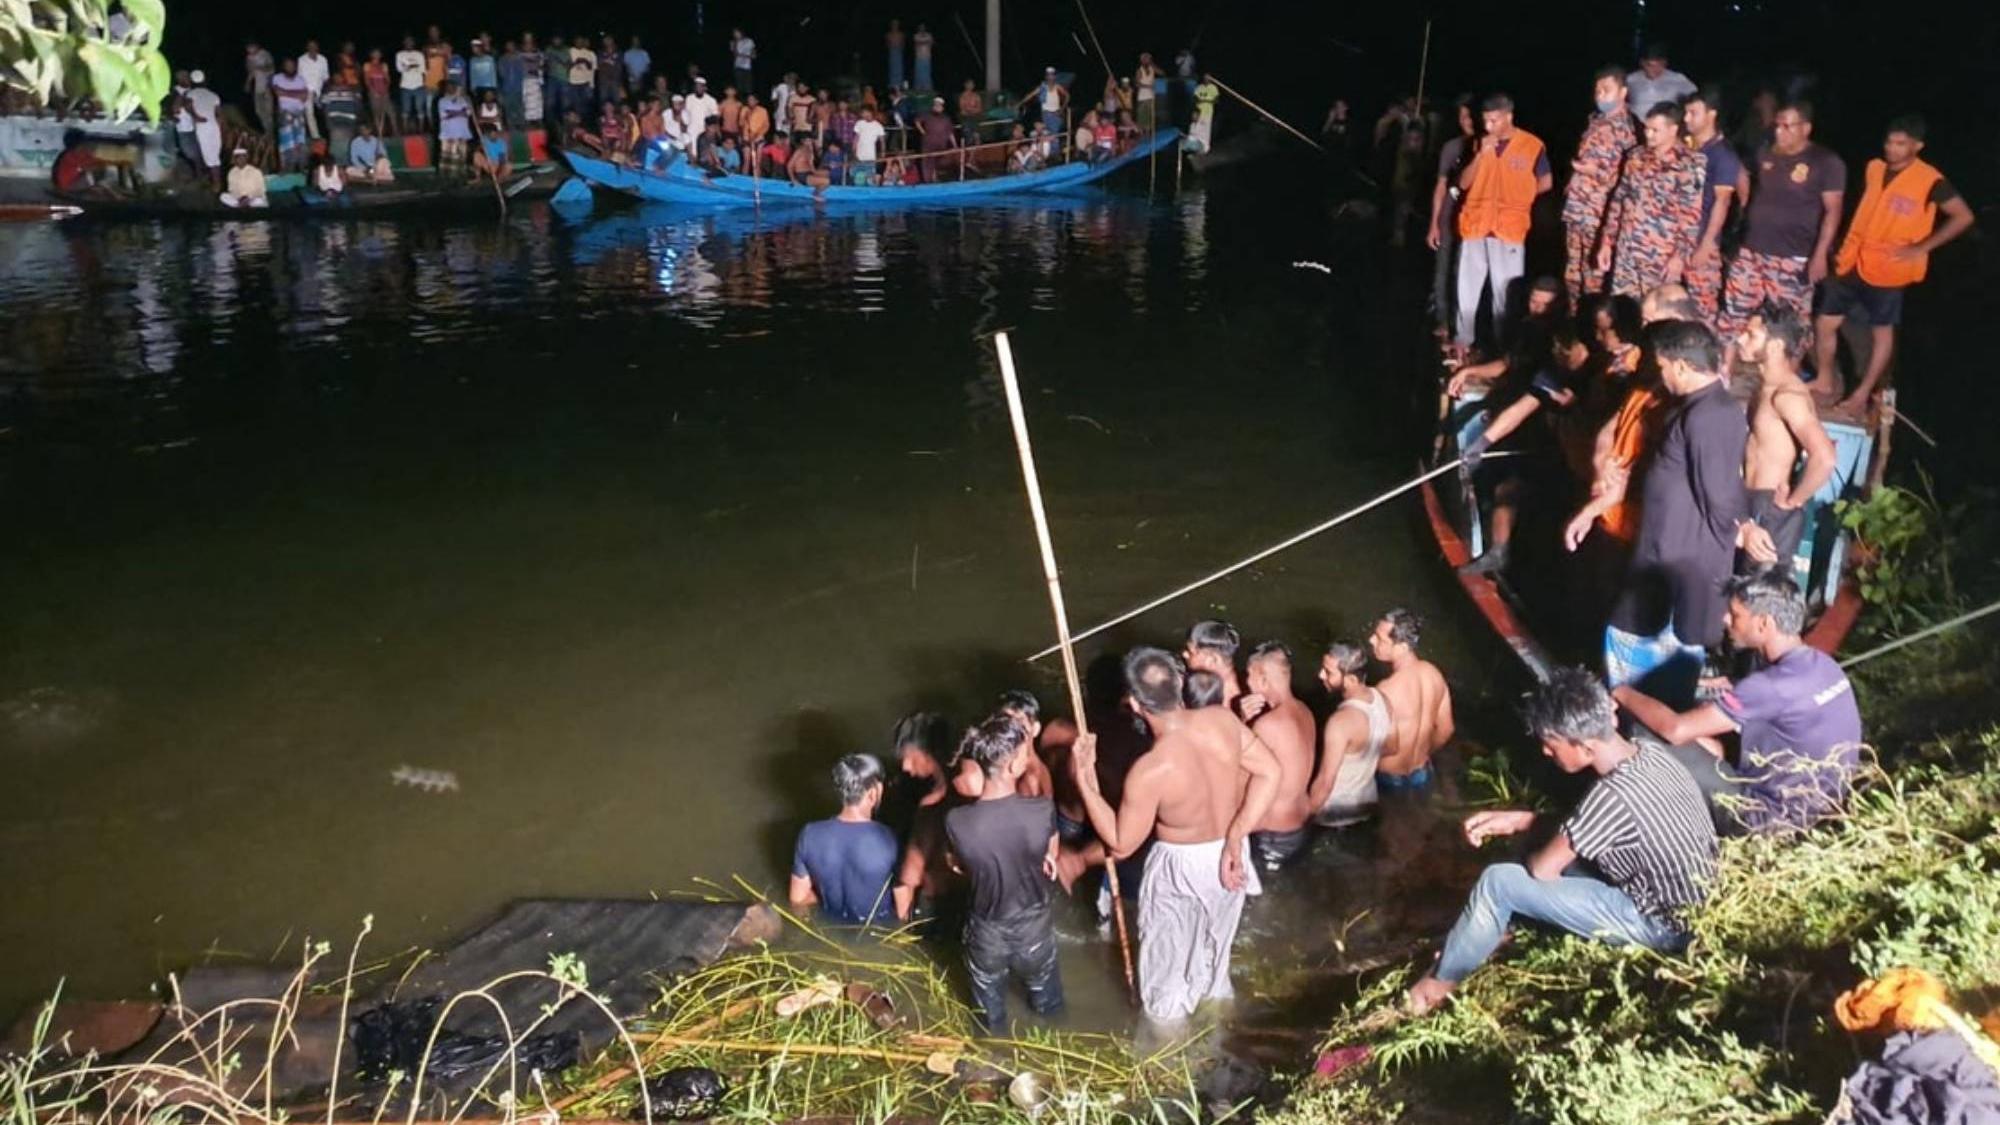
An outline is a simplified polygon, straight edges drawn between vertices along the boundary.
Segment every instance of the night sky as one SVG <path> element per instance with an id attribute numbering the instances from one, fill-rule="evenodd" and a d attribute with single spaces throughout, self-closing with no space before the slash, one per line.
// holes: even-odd
<path id="1" fill-rule="evenodd" d="M 1476 4 L 1247 3 L 1200 0 L 1142 3 L 1087 0 L 1099 39 L 1121 72 L 1146 48 L 1165 64 L 1180 45 L 1194 42 L 1203 64 L 1239 90 L 1309 126 L 1339 94 L 1370 120 L 1389 96 L 1415 88 L 1426 16 L 1433 18 L 1429 96 L 1506 87 L 1520 102 L 1520 121 L 1561 146 L 1587 114 L 1590 71 L 1605 62 L 1632 63 L 1636 40 L 1661 38 L 1673 45 L 1672 65 L 1703 82 L 1724 79 L 1739 102 L 1754 84 L 1817 77 L 1822 136 L 1854 160 L 1872 146 L 1883 120 L 1913 108 L 1935 123 L 1932 154 L 1980 202 L 1992 198 L 1994 147 L 1970 142 L 1991 133 L 1997 98 L 1989 72 L 2000 51 L 2000 4 L 1918 5 L 1909 18 L 1886 18 L 1884 5 L 1803 0 L 1654 0 L 1648 5 L 1609 0 Z M 983 43 L 984 0 L 866 0 L 857 4 L 806 3 L 801 0 L 655 0 L 426 4 L 384 0 L 288 5 L 246 0 L 172 0 L 167 48 L 176 65 L 206 67 L 225 91 L 240 83 L 242 39 L 256 36 L 277 54 L 296 52 L 312 34 L 330 54 L 343 38 L 392 51 L 399 36 L 436 21 L 455 42 L 487 29 L 500 41 L 527 28 L 541 34 L 641 34 L 659 66 L 678 74 L 693 60 L 713 75 L 726 74 L 728 29 L 739 20 L 760 44 L 760 85 L 780 66 L 821 82 L 848 71 L 857 52 L 867 77 L 881 79 L 881 36 L 889 17 L 928 22 L 938 44 L 937 79 L 952 88 L 978 71 L 966 38 Z M 1086 86 L 1102 81 L 1088 38 L 1074 0 L 1004 0 L 1006 82 L 1024 89 L 1047 63 L 1079 71 Z"/>

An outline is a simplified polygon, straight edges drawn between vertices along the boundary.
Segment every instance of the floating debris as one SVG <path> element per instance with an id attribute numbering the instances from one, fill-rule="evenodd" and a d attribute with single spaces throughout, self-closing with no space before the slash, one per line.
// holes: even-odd
<path id="1" fill-rule="evenodd" d="M 391 780 L 399 786 L 406 786 L 433 793 L 456 792 L 460 790 L 460 783 L 454 771 L 418 768 L 401 765 L 390 772 Z"/>

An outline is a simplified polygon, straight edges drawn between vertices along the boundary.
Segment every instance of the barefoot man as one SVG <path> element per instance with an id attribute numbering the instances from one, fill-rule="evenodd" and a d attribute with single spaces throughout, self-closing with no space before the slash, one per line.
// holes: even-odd
<path id="1" fill-rule="evenodd" d="M 1306 792 L 1313 773 L 1315 722 L 1311 710 L 1292 693 L 1292 652 L 1280 641 L 1267 641 L 1255 646 L 1247 663 L 1248 693 L 1242 697 L 1241 710 L 1247 722 L 1276 758 L 1281 772 L 1276 798 L 1250 838 L 1254 858 L 1263 871 L 1274 873 L 1305 853 L 1311 841 L 1311 812 Z"/>
<path id="2" fill-rule="evenodd" d="M 1789 567 L 1806 529 L 1805 505 L 1831 477 L 1836 467 L 1836 450 L 1819 419 L 1813 395 L 1796 371 L 1808 337 L 1808 324 L 1789 304 L 1768 300 L 1751 314 L 1736 343 L 1740 360 L 1758 367 L 1762 379 L 1750 409 L 1744 471 L 1751 519 L 1770 534 L 1779 560 Z M 1794 469 L 1802 452 L 1806 463 L 1794 482 Z M 1748 556 L 1739 555 L 1738 571 L 1743 573 Z"/>
<path id="3" fill-rule="evenodd" d="M 1377 622 L 1369 640 L 1374 659 L 1390 667 L 1390 674 L 1376 686 L 1392 717 L 1391 732 L 1378 765 L 1378 782 L 1384 789 L 1422 788 L 1431 781 L 1430 756 L 1451 738 L 1455 730 L 1449 689 L 1439 669 L 1416 654 L 1423 624 L 1421 618 L 1405 608 L 1388 610 Z"/>
<path id="4" fill-rule="evenodd" d="M 1173 1021 L 1188 1017 L 1202 1000 L 1230 998 L 1230 952 L 1247 892 L 1260 889 L 1247 860 L 1249 831 L 1264 819 L 1277 792 L 1281 770 L 1270 749 L 1225 708 L 1185 709 L 1182 699 L 1184 673 L 1177 659 L 1163 650 L 1143 646 L 1127 655 L 1124 666 L 1128 706 L 1146 722 L 1156 740 L 1128 774 L 1120 807 L 1113 810 L 1098 787 L 1095 735 L 1080 736 L 1072 750 L 1072 762 L 1091 822 L 1116 860 L 1130 855 L 1154 836 L 1141 884 L 1137 920 L 1139 934 L 1138 981 L 1144 1012 L 1155 1021 Z"/>

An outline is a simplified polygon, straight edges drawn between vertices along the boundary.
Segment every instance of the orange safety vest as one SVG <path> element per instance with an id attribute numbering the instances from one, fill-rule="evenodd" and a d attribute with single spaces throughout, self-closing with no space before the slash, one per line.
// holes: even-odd
<path id="1" fill-rule="evenodd" d="M 1877 158 L 1867 164 L 1864 196 L 1854 215 L 1836 259 L 1836 273 L 1845 274 L 1856 269 L 1864 282 L 1880 288 L 1901 288 L 1923 280 L 1927 271 L 1928 254 L 1904 262 L 1890 257 L 1892 250 L 1922 241 L 1934 231 L 1936 207 L 1930 200 L 1931 189 L 1943 178 L 1939 170 L 1917 158 L 1885 187 L 1886 162 Z"/>
<path id="2" fill-rule="evenodd" d="M 1538 193 L 1535 167 L 1545 148 L 1538 137 L 1517 128 L 1500 156 L 1495 158 L 1490 147 L 1483 149 L 1475 161 L 1473 180 L 1461 203 L 1458 220 L 1460 238 L 1475 239 L 1491 235 L 1511 243 L 1524 243 L 1529 232 L 1532 205 Z"/>

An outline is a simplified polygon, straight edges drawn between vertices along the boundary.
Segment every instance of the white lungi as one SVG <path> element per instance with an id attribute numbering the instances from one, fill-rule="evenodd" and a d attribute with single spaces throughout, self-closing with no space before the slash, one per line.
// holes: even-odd
<path id="1" fill-rule="evenodd" d="M 1190 1015 L 1202 1000 L 1231 998 L 1230 953 L 1247 895 L 1262 893 L 1255 866 L 1251 863 L 1248 842 L 1243 842 L 1246 889 L 1226 891 L 1219 880 L 1223 840 L 1201 843 L 1152 843 L 1139 889 L 1137 920 L 1139 937 L 1138 982 L 1143 1010 L 1154 1020 L 1176 1020 Z"/>

